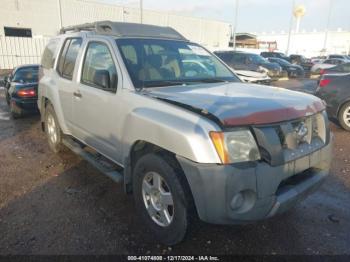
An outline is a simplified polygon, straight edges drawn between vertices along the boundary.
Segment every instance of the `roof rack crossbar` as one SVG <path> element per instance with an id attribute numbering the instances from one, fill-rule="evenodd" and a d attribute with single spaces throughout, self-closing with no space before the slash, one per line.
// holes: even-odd
<path id="1" fill-rule="evenodd" d="M 185 37 L 171 27 L 166 27 L 151 25 L 132 23 L 117 22 L 107 21 L 100 21 L 98 22 L 88 23 L 77 25 L 72 26 L 64 27 L 60 30 L 60 35 L 70 31 L 74 32 L 85 31 L 91 31 L 100 34 L 117 36 L 134 37 L 141 37 L 164 38 L 189 41 Z"/>

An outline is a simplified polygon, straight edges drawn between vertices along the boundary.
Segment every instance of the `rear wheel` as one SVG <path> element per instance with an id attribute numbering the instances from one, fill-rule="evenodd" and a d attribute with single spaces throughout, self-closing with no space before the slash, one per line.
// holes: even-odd
<path id="1" fill-rule="evenodd" d="M 10 99 L 9 94 L 6 88 L 5 90 L 5 94 L 7 105 L 10 106 Z"/>
<path id="2" fill-rule="evenodd" d="M 135 205 L 142 218 L 142 219 L 159 241 L 167 245 L 173 245 L 182 241 L 186 234 L 190 219 L 191 210 L 189 197 L 183 184 L 179 178 L 174 168 L 164 158 L 152 153 L 144 156 L 138 160 L 134 169 L 133 182 L 133 190 L 135 201 Z"/>
<path id="3" fill-rule="evenodd" d="M 9 103 L 11 115 L 13 119 L 17 119 L 21 117 L 22 115 L 22 111 L 18 108 L 14 105 L 16 104 L 11 103 L 11 99 L 9 102 Z"/>
<path id="4" fill-rule="evenodd" d="M 350 131 L 350 102 L 346 102 L 341 108 L 339 112 L 338 119 L 340 124 L 345 130 Z"/>
<path id="5" fill-rule="evenodd" d="M 63 134 L 61 130 L 54 110 L 51 104 L 49 104 L 46 109 L 45 112 L 45 129 L 47 136 L 49 145 L 52 150 L 56 153 L 61 152 L 64 148 L 62 142 L 62 140 Z"/>

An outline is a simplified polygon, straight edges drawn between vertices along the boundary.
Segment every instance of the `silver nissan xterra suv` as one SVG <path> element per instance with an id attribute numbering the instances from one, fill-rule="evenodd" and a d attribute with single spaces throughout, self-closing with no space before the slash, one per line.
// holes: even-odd
<path id="1" fill-rule="evenodd" d="M 144 222 L 158 239 L 166 244 L 175 244 L 183 239 L 192 220 L 199 217 L 203 221 L 218 224 L 234 224 L 249 223 L 279 214 L 289 209 L 319 187 L 329 173 L 332 139 L 323 102 L 314 96 L 278 88 L 243 83 L 221 60 L 198 44 L 190 42 L 172 28 L 149 25 L 106 21 L 63 28 L 58 36 L 50 40 L 44 52 L 41 62 L 38 104 L 41 114 L 42 127 L 48 137 L 48 143 L 54 152 L 60 152 L 65 145 L 115 181 L 124 183 L 125 191 L 134 195 L 136 208 Z"/>

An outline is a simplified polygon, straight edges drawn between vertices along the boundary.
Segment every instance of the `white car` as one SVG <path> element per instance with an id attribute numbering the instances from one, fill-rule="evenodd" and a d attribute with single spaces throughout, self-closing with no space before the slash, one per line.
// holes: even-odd
<path id="1" fill-rule="evenodd" d="M 244 82 L 250 83 L 265 84 L 269 84 L 271 83 L 271 79 L 267 74 L 267 72 L 259 72 L 244 70 L 234 70 L 234 71 L 240 79 Z"/>
<path id="2" fill-rule="evenodd" d="M 342 64 L 346 62 L 346 60 L 337 58 L 330 58 L 332 59 L 327 59 L 319 63 L 317 63 L 312 66 L 311 71 L 313 73 L 321 73 L 319 72 L 323 69 L 333 68 L 332 67 Z"/>

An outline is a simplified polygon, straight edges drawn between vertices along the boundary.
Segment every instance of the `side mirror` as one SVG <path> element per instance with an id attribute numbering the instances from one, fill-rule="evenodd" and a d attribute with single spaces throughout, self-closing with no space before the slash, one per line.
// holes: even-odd
<path id="1" fill-rule="evenodd" d="M 94 79 L 93 80 L 94 84 L 104 89 L 110 89 L 111 87 L 111 81 L 110 77 L 109 72 L 108 70 L 96 70 L 94 75 Z"/>

